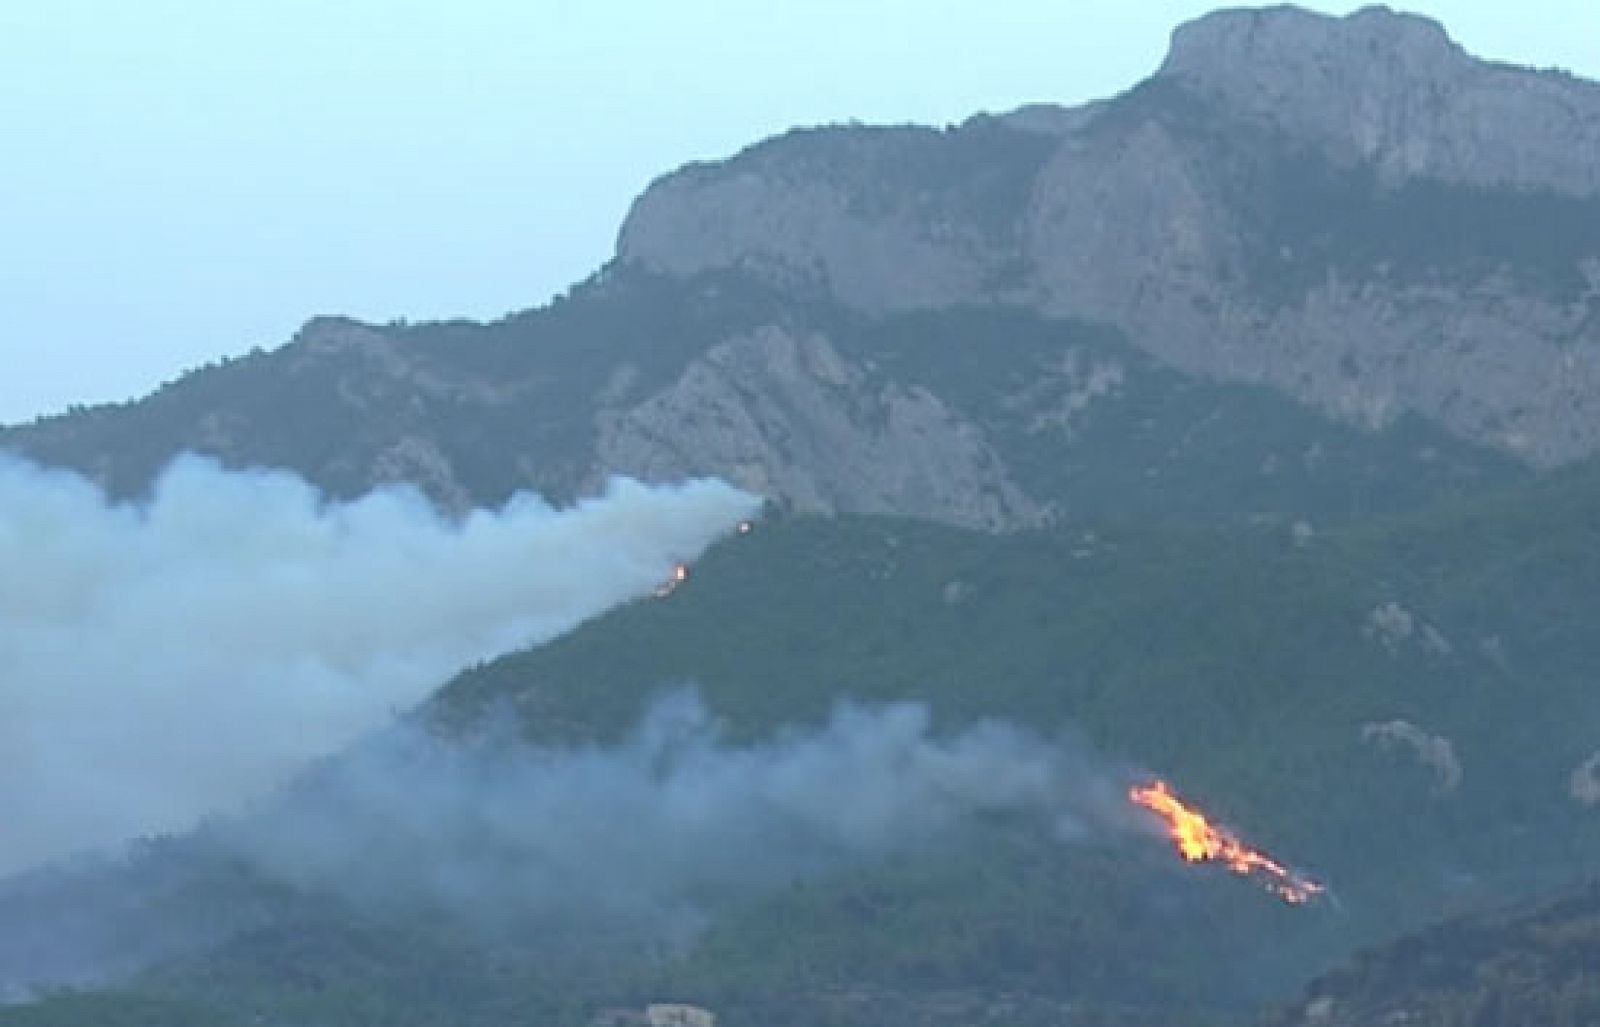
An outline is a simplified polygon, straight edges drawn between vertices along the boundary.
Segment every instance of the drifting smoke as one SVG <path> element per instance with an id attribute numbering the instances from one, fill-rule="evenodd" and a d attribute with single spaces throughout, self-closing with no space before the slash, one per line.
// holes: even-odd
<path id="1" fill-rule="evenodd" d="M 161 477 L 147 503 L 114 505 L 83 478 L 0 458 L 0 825 L 0 874 L 87 847 L 188 827 L 201 816 L 267 793 L 309 762 L 343 747 L 423 698 L 462 665 L 555 635 L 623 600 L 643 595 L 756 509 L 757 499 L 715 481 L 657 488 L 617 480 L 602 497 L 559 511 L 527 495 L 457 523 L 441 519 L 413 489 L 387 489 L 350 503 L 326 503 L 313 488 L 285 473 L 230 473 L 200 458 L 181 458 Z"/>
<path id="2" fill-rule="evenodd" d="M 1085 821 L 1126 818 L 1120 787 L 1091 766 L 1083 747 L 996 722 L 979 723 L 951 736 L 934 734 L 928 709 L 918 703 L 870 707 L 841 703 L 825 725 L 744 746 L 733 745 L 693 692 L 679 690 L 654 703 L 628 738 L 612 747 L 532 748 L 514 745 L 461 746 L 408 729 L 374 740 L 327 769 L 272 814 L 240 823 L 233 841 L 266 871 L 312 887 L 380 903 L 398 897 L 472 915 L 536 915 L 543 926 L 567 914 L 591 922 L 610 917 L 690 920 L 713 904 L 856 859 L 934 846 L 991 817 L 1024 816 L 1064 837 L 1083 834 Z"/>

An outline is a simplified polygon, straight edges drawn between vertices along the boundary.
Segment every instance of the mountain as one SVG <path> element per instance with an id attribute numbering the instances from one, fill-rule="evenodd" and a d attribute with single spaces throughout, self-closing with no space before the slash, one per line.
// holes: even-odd
<path id="1" fill-rule="evenodd" d="M 379 821 L 346 857 L 363 889 L 335 865 L 292 876 L 259 851 L 174 844 L 152 850 L 159 867 L 121 876 L 109 957 L 147 944 L 140 924 L 235 916 L 231 940 L 168 953 L 124 984 L 149 1001 L 187 1002 L 243 1022 L 504 1024 L 507 1009 L 548 1009 L 553 1022 L 585 1022 L 596 1010 L 676 995 L 719 1010 L 728 1024 L 1138 1024 L 1250 1022 L 1255 1004 L 1287 996 L 1326 965 L 1445 915 L 1558 891 L 1582 875 L 1600 827 L 1593 817 L 1596 720 L 1589 692 L 1600 660 L 1585 599 L 1599 586 L 1600 471 L 1585 465 L 1541 483 L 1430 511 L 1303 535 L 1284 525 L 1057 528 L 997 535 L 884 517 L 780 518 L 717 547 L 672 596 L 615 611 L 555 643 L 464 671 L 422 713 L 434 731 L 470 747 L 486 723 L 551 753 L 617 751 L 661 689 L 691 681 L 730 739 L 774 745 L 823 723 L 837 702 L 921 701 L 947 736 L 992 719 L 1082 740 L 1088 779 L 1160 772 L 1226 822 L 1325 881 L 1332 897 L 1298 909 L 1214 868 L 1183 865 L 1162 839 L 1092 821 L 1071 837 L 1025 818 L 996 817 L 909 851 L 849 860 L 749 891 L 697 893 L 709 914 L 683 914 L 697 928 L 665 948 L 647 942 L 658 928 L 597 919 L 569 928 L 535 899 L 495 896 L 496 927 L 441 914 L 424 890 L 363 891 L 370 882 L 445 873 L 411 827 Z M 77 886 L 29 892 L 35 917 L 5 915 L 0 939 L 19 949 L 31 923 L 98 922 Z M 361 810 L 311 789 L 295 798 L 317 823 L 361 824 Z M 628 845 L 629 828 L 617 824 L 610 845 Z"/>
<path id="2" fill-rule="evenodd" d="M 1534 920 L 1461 917 L 1570 890 L 1600 838 L 1593 595 L 1600 594 L 1600 437 L 1593 344 L 1600 342 L 1600 85 L 1470 58 L 1432 21 L 1372 8 L 1338 19 L 1285 8 L 1220 12 L 1180 28 L 1158 73 L 1120 96 L 1073 110 L 1040 105 L 947 128 L 837 126 L 797 131 L 662 177 L 633 204 L 611 262 L 555 302 L 492 323 L 370 324 L 318 317 L 283 347 L 191 372 L 147 398 L 0 430 L 0 447 L 86 472 L 119 497 L 138 497 L 178 451 L 296 470 L 336 497 L 407 481 L 457 513 L 529 489 L 569 500 L 616 472 L 662 480 L 716 473 L 773 500 L 764 522 L 713 550 L 676 589 L 589 622 L 556 643 L 466 669 L 392 732 L 326 760 L 260 807 L 103 864 L 89 859 L 0 882 L 0 989 L 116 985 L 0 1009 L 0 1025 L 107 1023 L 397 1024 L 622 1023 L 653 1000 L 703 1003 L 730 1024 L 893 1026 L 1242 1024 L 1317 979 L 1291 1016 L 1337 1023 L 1435 1008 L 1452 1017 L 1484 964 L 1510 1003 L 1523 967 L 1568 991 L 1588 905 Z M 652 802 L 614 818 L 576 866 L 502 844 L 522 809 L 449 791 L 456 772 L 488 787 L 502 764 L 568 767 L 633 753 L 661 779 L 683 749 L 746 778 L 762 757 L 909 708 L 943 755 L 983 742 L 1019 759 L 1047 740 L 1069 753 L 1070 816 L 989 807 L 913 844 L 817 855 L 791 835 L 776 853 L 738 835 L 689 857 L 648 832 Z M 1328 889 L 1297 909 L 1214 866 L 1188 866 L 1126 806 L 1124 786 L 1154 774 Z M 689 687 L 713 733 L 711 749 L 662 744 L 653 710 Z M 590 863 L 652 902 L 596 912 L 581 900 Z M 651 894 L 657 865 L 724 869 Z M 294 850 L 298 824 L 340 829 L 341 844 Z M 845 781 L 833 800 L 872 792 L 865 778 Z M 554 817 L 541 831 L 590 837 Z"/>
<path id="3" fill-rule="evenodd" d="M 972 862 L 935 854 L 922 872 L 901 867 L 871 880 L 889 917 L 857 926 L 842 916 L 852 878 L 774 904 L 784 913 L 739 917 L 706 940 L 718 976 L 699 985 L 725 1004 L 744 973 L 754 994 L 801 991 L 780 969 L 908 990 L 972 987 L 1080 1002 L 1145 1006 L 1151 1023 L 1173 1023 L 1167 1003 L 1181 995 L 1190 1016 L 1238 1012 L 1347 952 L 1451 913 L 1547 893 L 1583 876 L 1596 831 L 1590 790 L 1597 725 L 1588 689 L 1600 655 L 1580 612 L 1599 581 L 1592 554 L 1600 481 L 1590 466 L 1541 488 L 1300 540 L 1282 526 L 1212 531 L 1058 531 L 987 540 L 880 521 L 780 524 L 713 552 L 674 601 L 622 610 L 544 649 L 511 656 L 461 676 L 436 699 L 437 715 L 465 725 L 497 705 L 514 709 L 533 738 L 618 737 L 662 681 L 693 681 L 733 732 L 759 734 L 821 719 L 835 697 L 924 700 L 951 727 L 985 717 L 1080 731 L 1106 759 L 1157 769 L 1325 879 L 1334 898 L 1304 910 L 1284 910 L 1238 882 L 1190 876 L 1166 851 L 1106 838 L 1088 851 L 995 833 Z"/>
<path id="4" fill-rule="evenodd" d="M 1086 513 L 1312 517 L 1409 507 L 1582 458 L 1600 446 L 1594 347 L 1600 325 L 1600 200 L 1587 154 L 1600 131 L 1600 86 L 1562 75 L 1489 65 L 1463 54 L 1435 23 L 1374 8 L 1340 19 L 1276 8 L 1216 13 L 1180 29 L 1159 72 L 1124 95 L 1074 111 L 1037 106 L 944 129 L 844 126 L 799 131 L 757 144 L 724 162 L 686 167 L 652 184 L 628 213 L 612 263 L 552 305 L 487 324 L 366 325 L 323 317 L 282 348 L 191 373 L 141 402 L 71 413 L 0 432 L 0 446 L 83 469 L 121 494 L 137 494 L 171 453 L 194 448 L 235 464 L 286 465 L 342 496 L 388 481 L 414 481 L 449 508 L 497 502 L 522 487 L 569 497 L 618 472 L 660 479 L 714 472 L 798 511 L 897 513 L 990 530 L 1033 526 Z M 1334 506 L 1294 501 L 1307 488 Z"/>
<path id="5" fill-rule="evenodd" d="M 1557 901 L 1454 920 L 1383 946 L 1361 951 L 1347 966 L 1321 977 L 1309 987 L 1307 999 L 1274 1022 L 1279 1027 L 1349 1027 L 1377 1023 L 1404 1023 L 1427 1027 L 1474 1023 L 1532 1027 L 1589 1024 L 1600 1021 L 1600 996 L 1592 972 L 1600 942 L 1600 894 L 1593 886 Z"/>
<path id="6" fill-rule="evenodd" d="M 1344 422 L 1376 427 L 1412 412 L 1460 436 L 1546 467 L 1591 454 L 1597 447 L 1593 347 L 1600 335 L 1600 185 L 1587 155 L 1600 140 L 1600 86 L 1566 76 L 1488 65 L 1466 56 L 1433 22 L 1372 7 L 1342 19 L 1276 8 L 1218 13 L 1181 28 L 1158 74 L 1122 96 L 1077 112 L 975 119 L 952 131 L 836 129 L 797 133 L 753 147 L 723 164 L 690 167 L 658 181 L 637 201 L 620 234 L 618 260 L 687 279 L 713 268 L 740 267 L 875 313 L 998 302 L 1114 326 L 1135 346 L 1203 380 L 1263 383 Z"/>

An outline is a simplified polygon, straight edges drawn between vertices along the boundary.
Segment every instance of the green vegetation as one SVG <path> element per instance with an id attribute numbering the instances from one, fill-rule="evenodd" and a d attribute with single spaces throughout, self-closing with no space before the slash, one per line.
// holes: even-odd
<path id="1" fill-rule="evenodd" d="M 208 953 L 175 956 L 136 984 L 147 1001 L 198 1002 L 196 1013 L 277 1024 L 502 1024 L 536 1010 L 547 1022 L 581 1024 L 596 1009 L 682 995 L 725 1011 L 727 1024 L 1058 1023 L 1067 1002 L 1078 1022 L 1160 1023 L 1180 1006 L 1188 1022 L 1239 1020 L 1353 949 L 1447 914 L 1566 886 L 1600 831 L 1563 793 L 1564 781 L 1600 740 L 1600 717 L 1586 697 L 1600 665 L 1587 614 L 1600 579 L 1600 469 L 1587 466 L 1542 479 L 1416 423 L 1374 435 L 1338 427 L 1262 389 L 1205 385 L 1152 365 L 1107 331 L 986 309 L 862 320 L 821 305 L 804 315 L 849 355 L 870 357 L 877 375 L 935 389 L 988 423 L 1028 490 L 1059 500 L 1067 523 L 1050 530 L 995 537 L 894 518 L 778 518 L 713 550 L 671 600 L 625 607 L 544 648 L 475 667 L 445 688 L 426 715 L 444 730 L 470 733 L 483 715 L 513 710 L 530 741 L 562 744 L 619 738 L 662 689 L 692 682 L 739 740 L 823 720 L 838 699 L 926 701 L 943 730 L 998 716 L 1046 733 L 1077 732 L 1102 754 L 1108 777 L 1148 767 L 1268 848 L 1328 879 L 1337 897 L 1308 910 L 1285 910 L 1244 882 L 1178 865 L 1162 845 L 1134 835 L 1064 845 L 1037 825 L 1009 824 L 934 852 L 857 866 L 725 907 L 691 942 L 665 950 L 614 931 L 599 938 L 482 937 L 414 910 L 361 919 L 319 897 L 241 884 L 236 901 L 206 852 L 157 846 L 147 865 L 183 869 L 146 907 L 188 923 L 234 907 L 264 910 L 265 924 Z M 496 326 L 433 325 L 405 329 L 439 375 L 515 377 L 548 358 L 599 389 L 609 362 L 571 341 L 584 333 L 634 353 L 663 301 L 649 278 L 595 281 L 569 300 Z M 267 461 L 317 465 L 309 430 L 333 385 L 308 372 L 265 399 L 251 399 L 250 362 L 298 359 L 290 351 L 248 359 L 174 386 L 140 407 L 119 486 L 130 491 L 183 432 L 199 395 L 284 428 L 259 436 Z M 576 390 L 549 387 L 550 420 L 438 420 L 466 454 L 472 487 L 490 500 L 512 485 L 505 447 L 572 446 L 589 425 Z M 776 315 L 748 282 L 708 279 L 665 320 L 642 376 L 672 376 L 706 333 Z M 1062 424 L 1040 431 L 1037 416 L 1065 403 L 1061 391 L 1017 392 L 1067 362 L 1121 365 L 1124 380 Z M 1449 741 L 1465 772 L 1452 788 L 1410 753 L 1363 742 L 1363 727 L 1401 720 Z M 93 995 L 69 995 L 0 1015 L 88 1022 Z M 104 411 L 60 438 L 87 447 L 120 422 Z M 1388 602 L 1406 611 L 1409 635 L 1384 636 L 1372 616 Z"/>
<path id="2" fill-rule="evenodd" d="M 1048 135 L 1017 129 L 996 118 L 980 116 L 943 131 L 921 126 L 874 127 L 856 124 L 793 130 L 748 148 L 734 159 L 763 175 L 776 176 L 802 190 L 826 182 L 842 188 L 854 205 L 853 212 L 873 221 L 893 217 L 914 223 L 952 220 L 977 226 L 995 243 L 1007 242 L 1014 237 L 1038 171 L 1053 154 L 1059 141 Z"/>
<path id="3" fill-rule="evenodd" d="M 80 992 L 64 991 L 25 1005 L 0 1006 L 0 1023 L 8 1027 L 155 1027 L 241 1027 L 241 1023 L 217 1011 L 196 1003 L 151 997 L 133 992 L 114 991 Z"/>
<path id="4" fill-rule="evenodd" d="M 1416 178 L 1398 185 L 1381 180 L 1371 165 L 1335 161 L 1266 122 L 1246 119 L 1190 91 L 1174 79 L 1153 78 L 1123 96 L 1094 130 L 1113 135 L 1153 120 L 1194 146 L 1206 182 L 1239 220 L 1239 270 L 1253 291 L 1288 304 L 1333 276 L 1352 282 L 1376 278 L 1426 286 L 1468 287 L 1504 275 L 1523 291 L 1580 302 L 1589 287 L 1581 263 L 1600 252 L 1600 199 L 1547 192 L 1484 188 Z"/>
<path id="5" fill-rule="evenodd" d="M 1041 319 L 1025 312 L 973 307 L 869 320 L 835 319 L 828 332 L 844 352 L 870 364 L 881 381 L 924 386 L 985 425 L 992 443 L 1026 493 L 1052 501 L 1071 519 L 1181 524 L 1268 516 L 1310 519 L 1320 524 L 1357 515 L 1415 509 L 1482 492 L 1487 486 L 1527 479 L 1530 473 L 1510 458 L 1464 443 L 1412 417 L 1375 432 L 1335 423 L 1267 387 L 1204 382 L 1162 366 L 1106 328 Z"/>
<path id="6" fill-rule="evenodd" d="M 1421 1027 L 1477 1027 L 1481 1025 L 1523 1025 L 1545 1027 L 1581 1027 L 1600 1021 L 1600 893 L 1594 886 L 1560 901 L 1528 910 L 1454 920 L 1384 946 L 1361 952 L 1346 966 L 1317 980 L 1308 991 L 1309 997 L 1274 1021 L 1284 1027 L 1306 1023 L 1305 1009 L 1320 1009 L 1319 1023 L 1339 1027 L 1401 1021 Z"/>
<path id="7" fill-rule="evenodd" d="M 15 448 L 44 463 L 82 468 L 120 497 L 141 495 L 173 455 L 185 451 L 218 454 L 229 465 L 291 468 L 335 497 L 353 497 L 369 489 L 369 472 L 382 454 L 410 435 L 434 440 L 466 493 L 478 504 L 496 505 L 530 485 L 551 498 L 570 497 L 588 472 L 594 424 L 593 398 L 626 366 L 627 388 L 642 390 L 665 383 L 710 343 L 753 325 L 785 322 L 784 308 L 773 291 L 751 283 L 725 289 L 712 277 L 695 290 L 645 275 L 616 275 L 603 271 L 549 305 L 488 324 L 449 322 L 374 327 L 335 317 L 309 323 L 292 345 L 192 372 L 138 402 L 98 407 L 0 432 L 0 448 Z"/>
<path id="8" fill-rule="evenodd" d="M 1085 735 L 1114 767 L 1152 767 L 1253 839 L 1329 881 L 1335 898 L 1304 910 L 1284 908 L 1243 881 L 1178 864 L 1160 842 L 1130 833 L 1064 843 L 1032 824 L 1000 823 L 943 848 L 858 865 L 726 907 L 688 947 L 654 951 L 616 936 L 542 948 L 537 932 L 480 946 L 456 929 L 400 917 L 353 927 L 342 914 L 250 934 L 215 954 L 170 965 L 144 986 L 242 1014 L 266 1008 L 278 1022 L 496 1024 L 511 1009 L 545 1009 L 551 1023 L 579 1023 L 592 1010 L 679 995 L 721 1009 L 728 1023 L 1057 1023 L 1067 1002 L 1085 1022 L 1136 1023 L 1248 1020 L 1253 1003 L 1284 994 L 1341 954 L 1459 909 L 1500 904 L 1569 884 L 1600 836 L 1561 786 L 1600 733 L 1587 693 L 1600 657 L 1580 599 L 1600 584 L 1600 474 L 1587 467 L 1510 494 L 1300 539 L 1280 524 L 1227 529 L 1076 527 L 1000 538 L 881 518 L 779 519 L 715 549 L 671 600 L 635 603 L 547 647 L 474 668 L 442 692 L 430 715 L 444 730 L 469 731 L 485 711 L 513 709 L 530 740 L 554 744 L 618 738 L 662 687 L 694 681 L 737 738 L 760 739 L 787 725 L 821 722 L 837 698 L 927 701 L 946 729 L 991 716 Z M 1452 790 L 1404 751 L 1385 752 L 1361 741 L 1362 725 L 1403 718 L 1450 740 L 1466 771 Z M 1370 628 L 1373 609 L 1401 602 L 1418 624 L 1407 637 L 1382 638 Z"/>
<path id="9" fill-rule="evenodd" d="M 709 346 L 766 324 L 823 337 L 866 370 L 867 386 L 887 391 L 925 389 L 978 427 L 1009 475 L 1028 495 L 1073 517 L 1187 523 L 1264 517 L 1330 519 L 1419 508 L 1532 476 L 1515 461 L 1410 417 L 1375 433 L 1340 424 L 1266 387 L 1211 382 L 1163 367 L 1110 329 L 994 306 L 866 318 L 820 298 L 786 296 L 744 274 L 712 272 L 685 285 L 626 268 L 606 271 L 549 306 L 485 325 L 461 322 L 373 327 L 331 318 L 312 322 L 294 345 L 194 372 L 137 403 L 96 408 L 0 432 L 0 448 L 14 448 L 42 462 L 81 468 L 119 497 L 140 496 L 176 452 L 212 453 L 231 466 L 289 467 L 336 497 L 354 497 L 369 488 L 374 475 L 429 481 L 439 473 L 462 491 L 435 498 L 493 506 L 529 487 L 558 502 L 592 486 L 597 400 L 603 393 L 636 404 L 673 380 Z"/>
<path id="10" fill-rule="evenodd" d="M 1299 536 L 1284 524 L 1140 528 L 1090 523 L 999 537 L 886 518 L 777 518 L 714 549 L 670 600 L 631 604 L 548 646 L 476 667 L 445 687 L 427 715 L 443 732 L 471 732 L 484 714 L 513 711 L 529 741 L 562 744 L 619 738 L 661 689 L 692 681 L 735 738 L 750 740 L 825 718 L 838 697 L 928 702 L 942 730 L 1001 716 L 1045 734 L 1074 731 L 1099 751 L 1107 780 L 1150 767 L 1256 842 L 1329 881 L 1334 898 L 1303 910 L 1283 907 L 1244 881 L 1178 863 L 1159 840 L 1116 830 L 1064 843 L 1039 824 L 999 822 L 923 853 L 855 864 L 726 906 L 686 945 L 652 948 L 622 931 L 550 941 L 536 926 L 485 940 L 426 911 L 360 915 L 296 899 L 297 912 L 210 953 L 170 962 L 138 983 L 143 993 L 271 1023 L 495 1024 L 537 1009 L 545 1022 L 581 1024 L 594 1010 L 676 995 L 721 1009 L 728 1024 L 1056 1023 L 1069 1002 L 1086 1023 L 1161 1023 L 1179 1007 L 1188 1021 L 1244 1022 L 1257 1001 L 1282 997 L 1340 955 L 1458 910 L 1497 905 L 1569 885 L 1600 838 L 1600 826 L 1563 793 L 1568 772 L 1595 750 L 1600 720 L 1589 697 L 1600 659 L 1587 611 L 1600 581 L 1600 469 L 1585 466 L 1533 485 L 1430 511 Z M 1363 725 L 1399 719 L 1449 740 L 1465 771 L 1453 786 L 1405 750 L 1384 751 L 1362 740 Z M 1372 614 L 1389 602 L 1408 611 L 1409 630 L 1379 629 Z M 76 1008 L 61 999 L 18 1016 Z"/>
<path id="11" fill-rule="evenodd" d="M 666 942 L 620 923 L 473 925 L 436 908 L 368 908 L 278 883 L 193 839 L 152 843 L 127 871 L 84 871 L 65 890 L 114 899 L 116 944 L 158 922 L 212 932 L 202 951 L 146 937 L 161 963 L 112 992 L 67 992 L 0 1010 L 0 1027 L 586 1024 L 596 1011 L 674 997 L 717 1008 L 727 1026 L 958 1027 L 1241 1025 L 1353 950 L 1363 954 L 1313 989 L 1357 1024 L 1404 1005 L 1419 1024 L 1588 1023 L 1600 1018 L 1598 900 L 1591 893 L 1537 913 L 1461 919 L 1460 914 L 1561 893 L 1583 875 L 1600 840 L 1600 818 L 1566 794 L 1570 773 L 1600 747 L 1594 596 L 1600 593 L 1600 465 L 1543 477 L 1413 420 L 1373 434 L 1338 425 L 1265 389 L 1205 382 L 1156 365 L 1109 330 L 990 307 L 868 318 L 727 273 L 680 284 L 613 267 L 546 308 L 487 325 L 313 323 L 298 345 L 191 374 L 139 404 L 83 411 L 0 436 L 46 460 L 95 470 L 118 496 L 138 495 L 174 451 L 221 451 L 234 463 L 294 467 L 337 496 L 361 492 L 377 457 L 419 431 L 436 443 L 471 500 L 494 504 L 530 482 L 560 499 L 589 474 L 597 393 L 650 394 L 712 343 L 765 323 L 823 333 L 882 387 L 927 388 L 978 423 L 1023 489 L 1060 509 L 1060 526 L 998 537 L 894 518 L 773 518 L 712 551 L 671 598 L 623 607 L 550 645 L 476 666 L 449 683 L 418 719 L 463 742 L 508 711 L 526 743 L 566 747 L 619 740 L 663 690 L 692 683 L 735 740 L 752 743 L 824 721 L 841 700 L 926 702 L 942 732 L 997 717 L 1095 751 L 1091 776 L 1115 804 L 1127 779 L 1158 772 L 1224 822 L 1330 886 L 1329 898 L 1297 910 L 1214 868 L 1184 866 L 1136 821 L 1062 838 L 1048 825 L 997 817 L 928 850 L 860 860 L 720 903 Z M 1333 270 L 1469 283 L 1510 269 L 1567 296 L 1578 256 L 1600 248 L 1596 203 L 1417 184 L 1396 190 L 1228 123 L 1167 82 L 1131 93 L 1093 132 L 1153 116 L 1209 146 L 1208 183 L 1237 199 L 1252 240 L 1237 256 L 1251 282 L 1288 303 Z M 818 131 L 762 143 L 775 168 L 852 176 L 869 217 L 904 200 L 963 211 L 1002 237 L 1050 141 L 985 118 L 957 130 Z M 0 904 L 44 917 L 60 907 L 13 894 Z M 1370 733 L 1399 723 L 1412 733 L 1386 749 Z M 1449 926 L 1373 948 L 1448 915 Z"/>

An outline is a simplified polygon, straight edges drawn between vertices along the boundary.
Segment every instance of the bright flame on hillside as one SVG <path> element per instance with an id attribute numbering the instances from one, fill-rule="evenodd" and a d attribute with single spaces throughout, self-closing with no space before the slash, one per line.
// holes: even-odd
<path id="1" fill-rule="evenodd" d="M 1292 872 L 1266 854 L 1247 845 L 1227 829 L 1214 825 L 1200 812 L 1187 805 L 1173 794 L 1165 782 L 1158 780 L 1149 785 L 1138 785 L 1129 789 L 1129 797 L 1132 802 L 1156 814 L 1166 825 L 1168 834 L 1182 858 L 1191 863 L 1219 862 L 1236 874 L 1257 879 L 1270 891 L 1289 904 L 1300 905 L 1326 890 L 1320 883 Z"/>
<path id="2" fill-rule="evenodd" d="M 684 563 L 678 563 L 674 567 L 670 578 L 658 586 L 654 591 L 654 596 L 659 599 L 668 597 L 682 584 L 689 578 L 689 566 Z"/>

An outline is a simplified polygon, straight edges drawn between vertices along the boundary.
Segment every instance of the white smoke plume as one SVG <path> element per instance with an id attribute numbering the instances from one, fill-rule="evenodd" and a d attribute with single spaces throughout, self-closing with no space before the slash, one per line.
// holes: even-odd
<path id="1" fill-rule="evenodd" d="M 1020 817 L 1064 839 L 1081 837 L 1128 818 L 1121 786 L 1081 743 L 1045 737 L 1002 721 L 979 722 L 954 733 L 937 733 L 928 707 L 915 703 L 868 706 L 842 702 L 825 725 L 787 730 L 760 743 L 735 744 L 691 689 L 657 699 L 621 744 L 556 747 L 445 742 L 410 727 L 373 740 L 326 769 L 271 814 L 240 821 L 231 843 L 271 876 L 376 902 L 421 902 L 462 914 L 528 918 L 544 926 L 564 913 L 591 923 L 609 917 L 692 920 L 712 904 L 860 859 L 934 847 L 994 817 Z"/>
<path id="2" fill-rule="evenodd" d="M 147 502 L 115 505 L 82 477 L 0 458 L 0 874 L 81 849 L 174 830 L 273 790 L 298 770 L 390 720 L 467 663 L 545 640 L 620 602 L 645 594 L 758 507 L 758 499 L 715 481 L 656 488 L 616 480 L 603 496 L 560 511 L 529 495 L 454 523 L 441 517 L 413 489 L 386 489 L 349 503 L 327 503 L 316 490 L 285 472 L 227 472 L 207 460 L 183 457 L 164 473 Z"/>
<path id="3" fill-rule="evenodd" d="M 1036 839 L 1108 843 L 1147 826 L 1124 799 L 1126 776 L 1069 733 L 1049 736 L 1000 720 L 940 732 L 925 704 L 840 702 L 822 724 L 794 725 L 758 739 L 735 739 L 692 689 L 660 695 L 626 737 L 610 743 L 529 746 L 513 716 L 494 714 L 470 737 L 439 737 L 412 719 L 367 737 L 239 816 L 211 818 L 195 833 L 134 847 L 122 856 L 64 861 L 0 881 L 0 1002 L 44 988 L 111 983 L 165 959 L 208 949 L 253 930 L 325 917 L 421 923 L 457 936 L 511 941 L 513 949 L 594 956 L 691 941 L 715 918 L 746 900 L 889 855 L 927 855 L 965 844 L 986 845 L 1014 829 Z"/>

